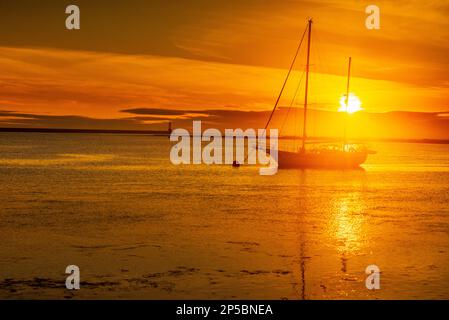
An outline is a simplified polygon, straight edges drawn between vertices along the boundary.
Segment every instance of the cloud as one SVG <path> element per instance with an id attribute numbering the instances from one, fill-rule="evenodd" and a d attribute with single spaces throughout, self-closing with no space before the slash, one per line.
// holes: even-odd
<path id="1" fill-rule="evenodd" d="M 151 130 L 151 124 L 156 124 L 159 122 L 165 123 L 165 121 L 155 121 L 151 123 L 145 122 L 144 119 L 129 118 L 113 119 L 99 119 L 80 116 L 62 115 L 46 115 L 36 114 L 20 113 L 9 111 L 0 111 L 0 126 L 10 128 L 47 128 L 70 129 L 81 129 L 128 130 Z"/>
<path id="2" fill-rule="evenodd" d="M 197 110 L 181 110 L 183 109 L 177 110 L 169 109 L 147 108 L 135 108 L 131 109 L 120 110 L 124 113 L 129 113 L 137 115 L 148 115 L 154 117 L 159 117 L 168 119 L 173 118 L 182 118 L 189 117 L 193 115 L 196 117 L 206 117 L 209 115 L 203 111 Z"/>
<path id="3" fill-rule="evenodd" d="M 3 2 L 0 14 L 0 45 L 6 47 L 34 48 L 39 47 L 56 48 L 68 51 L 86 51 L 126 55 L 143 55 L 274 68 L 287 68 L 307 18 L 314 17 L 313 58 L 314 72 L 344 75 L 346 56 L 353 55 L 358 64 L 356 74 L 361 77 L 429 86 L 447 86 L 445 75 L 449 73 L 449 23 L 447 16 L 449 6 L 445 0 L 425 1 L 418 0 L 376 1 L 381 10 L 381 31 L 366 31 L 364 8 L 371 3 L 355 0 L 301 0 L 295 1 L 261 0 L 221 0 L 211 1 L 203 0 L 189 1 L 188 6 L 185 0 L 160 1 L 132 0 L 126 2 L 101 0 L 78 0 L 77 4 L 81 7 L 82 27 L 78 32 L 68 32 L 61 24 L 61 16 L 64 17 L 64 8 L 52 0 L 42 0 L 37 7 L 33 0 Z M 317 53 L 321 54 L 324 61 L 316 59 Z"/>

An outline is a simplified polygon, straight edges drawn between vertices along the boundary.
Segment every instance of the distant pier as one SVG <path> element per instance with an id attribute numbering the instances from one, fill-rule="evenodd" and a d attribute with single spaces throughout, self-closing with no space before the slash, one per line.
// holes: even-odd
<path id="1" fill-rule="evenodd" d="M 172 126 L 170 122 L 168 130 L 123 130 L 101 129 L 75 129 L 53 128 L 0 128 L 0 132 L 13 133 L 48 133 L 71 134 L 126 134 L 145 135 L 166 136 L 170 136 L 172 130 Z"/>

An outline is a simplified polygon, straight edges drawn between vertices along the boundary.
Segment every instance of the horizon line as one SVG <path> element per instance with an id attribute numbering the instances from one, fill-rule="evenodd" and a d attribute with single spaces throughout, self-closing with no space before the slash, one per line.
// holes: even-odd
<path id="1" fill-rule="evenodd" d="M 75 129 L 53 128 L 14 128 L 0 127 L 0 133 L 28 133 L 69 134 L 115 134 L 134 135 L 132 134 L 140 135 L 163 136 L 170 137 L 170 130 L 132 130 L 110 129 Z M 361 139 L 353 138 L 352 141 L 389 142 L 416 143 L 435 144 L 449 144 L 449 139 L 418 138 L 378 138 L 373 137 L 369 138 L 365 138 Z M 341 138 L 331 137 L 325 137 L 320 136 L 316 137 L 308 137 L 309 140 L 317 140 L 317 144 L 321 141 L 332 142 L 337 142 L 341 140 Z M 287 135 L 285 136 L 279 136 L 278 139 L 302 139 L 302 136 L 292 136 Z M 271 137 L 268 134 L 267 139 Z M 222 136 L 225 138 L 229 136 Z"/>

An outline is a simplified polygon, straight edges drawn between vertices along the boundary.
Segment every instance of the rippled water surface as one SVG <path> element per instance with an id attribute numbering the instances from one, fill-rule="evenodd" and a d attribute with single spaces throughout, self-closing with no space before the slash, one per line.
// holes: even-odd
<path id="1" fill-rule="evenodd" d="M 374 143 L 370 146 L 379 153 L 370 157 L 363 170 L 350 171 L 298 170 L 282 170 L 275 176 L 259 176 L 257 167 L 244 166 L 238 169 L 227 166 L 173 166 L 168 159 L 171 143 L 164 137 L 114 135 L 1 134 L 0 141 L 0 298 L 85 298 L 190 299 L 195 298 L 218 299 L 338 299 L 449 298 L 449 145 Z M 73 264 L 81 268 L 81 290 L 74 293 L 65 290 L 65 267 Z M 381 290 L 372 291 L 365 289 L 365 268 L 373 263 L 381 269 Z"/>

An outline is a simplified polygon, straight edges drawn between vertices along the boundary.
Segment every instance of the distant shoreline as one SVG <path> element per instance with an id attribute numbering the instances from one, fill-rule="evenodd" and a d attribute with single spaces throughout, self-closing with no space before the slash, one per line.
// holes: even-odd
<path id="1" fill-rule="evenodd" d="M 168 136 L 170 131 L 144 130 L 115 130 L 93 129 L 67 129 L 57 128 L 53 129 L 49 128 L 0 128 L 0 132 L 7 133 L 53 133 L 82 134 L 129 134 L 152 135 L 159 135 Z"/>
<path id="2" fill-rule="evenodd" d="M 75 134 L 128 134 L 160 136 L 170 136 L 170 131 L 165 130 L 121 130 L 87 129 L 70 129 L 54 128 L 56 129 L 48 128 L 0 128 L 0 133 L 30 133 Z M 389 142 L 412 143 L 435 144 L 449 144 L 449 139 L 411 139 L 389 138 L 368 138 L 364 139 L 354 139 L 355 142 Z M 337 138 L 315 137 L 310 137 L 309 140 L 316 142 L 337 142 L 342 140 Z M 302 139 L 299 137 L 287 136 L 283 136 L 278 139 Z"/>

